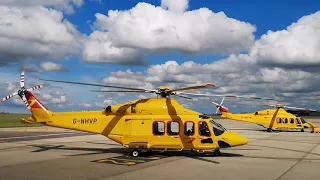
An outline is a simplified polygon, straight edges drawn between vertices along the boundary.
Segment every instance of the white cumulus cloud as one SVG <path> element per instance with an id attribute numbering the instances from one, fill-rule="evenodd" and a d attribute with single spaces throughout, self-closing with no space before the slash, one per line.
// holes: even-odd
<path id="1" fill-rule="evenodd" d="M 69 21 L 63 19 L 63 14 L 59 11 L 38 6 L 36 7 L 16 7 L 0 6 L 0 53 L 2 57 L 0 63 L 0 65 L 5 65 L 11 63 L 18 62 L 22 60 L 27 60 L 34 59 L 41 60 L 50 58 L 54 59 L 57 58 L 63 58 L 80 53 L 80 39 L 82 39 L 81 35 Z"/>
<path id="2" fill-rule="evenodd" d="M 43 62 L 45 63 L 41 63 L 41 65 L 40 65 L 43 70 L 46 71 L 68 71 L 68 69 L 67 68 L 62 66 L 62 65 L 56 63 L 50 62 Z"/>
<path id="3" fill-rule="evenodd" d="M 253 33 L 256 29 L 254 26 L 248 23 L 227 17 L 223 12 L 215 13 L 206 8 L 190 11 L 186 11 L 182 13 L 177 13 L 174 11 L 164 9 L 160 7 L 156 7 L 147 3 L 139 3 L 130 10 L 124 11 L 110 10 L 107 16 L 102 14 L 96 14 L 96 26 L 101 30 L 105 30 L 109 31 L 110 39 L 115 46 L 126 47 L 139 48 L 151 50 L 158 50 L 175 49 L 180 51 L 195 52 L 226 53 L 232 53 L 246 50 L 254 43 L 254 37 Z"/>
<path id="4" fill-rule="evenodd" d="M 117 47 L 113 46 L 111 41 L 110 40 L 109 36 L 110 36 L 108 32 L 96 31 L 94 31 L 89 37 L 86 42 L 85 41 L 84 48 L 82 54 L 84 60 L 88 62 L 105 63 L 123 64 L 132 65 L 143 65 L 147 64 L 147 62 L 145 58 L 141 52 L 135 49 L 131 48 L 121 47 Z"/>
<path id="5" fill-rule="evenodd" d="M 82 0 L 1 0 L 0 3 L 0 5 L 15 6 L 19 7 L 44 6 L 51 6 L 70 14 L 74 12 L 74 6 L 77 7 L 81 7 L 84 3 L 84 1 Z"/>
<path id="6" fill-rule="evenodd" d="M 304 66 L 320 65 L 320 11 L 313 14 L 304 16 L 297 21 L 298 22 L 293 23 L 284 30 L 275 31 L 269 31 L 258 40 L 255 44 L 251 51 L 251 55 L 255 57 L 259 63 L 266 65 L 273 66 L 293 67 L 297 68 Z"/>
<path id="7" fill-rule="evenodd" d="M 96 20 L 94 24 L 95 30 L 86 42 L 82 56 L 85 61 L 92 62 L 99 62 L 135 65 L 147 65 L 145 57 L 151 54 L 161 54 L 172 51 L 195 53 L 225 54 L 242 52 L 248 50 L 254 42 L 254 33 L 257 29 L 249 23 L 227 17 L 227 15 L 222 12 L 215 13 L 206 8 L 189 11 L 186 10 L 188 6 L 189 1 L 185 0 L 171 1 L 163 0 L 161 6 L 156 6 L 146 3 L 139 3 L 134 7 L 129 10 L 110 10 L 107 15 L 96 13 Z"/>

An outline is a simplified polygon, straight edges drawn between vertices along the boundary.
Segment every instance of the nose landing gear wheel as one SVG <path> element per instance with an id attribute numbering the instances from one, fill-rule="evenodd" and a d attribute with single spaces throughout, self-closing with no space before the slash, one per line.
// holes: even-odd
<path id="1" fill-rule="evenodd" d="M 213 153 L 214 156 L 221 156 L 221 154 L 220 150 L 215 150 Z"/>
<path id="2" fill-rule="evenodd" d="M 131 156 L 134 157 L 138 157 L 140 154 L 139 150 L 132 150 L 131 152 Z"/>

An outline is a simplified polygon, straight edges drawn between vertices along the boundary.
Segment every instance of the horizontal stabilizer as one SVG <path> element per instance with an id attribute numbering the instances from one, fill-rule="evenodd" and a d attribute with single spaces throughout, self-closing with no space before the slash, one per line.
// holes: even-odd
<path id="1" fill-rule="evenodd" d="M 21 118 L 20 121 L 21 123 L 26 124 L 32 124 L 39 123 L 35 121 L 32 117 L 27 117 L 29 118 Z"/>

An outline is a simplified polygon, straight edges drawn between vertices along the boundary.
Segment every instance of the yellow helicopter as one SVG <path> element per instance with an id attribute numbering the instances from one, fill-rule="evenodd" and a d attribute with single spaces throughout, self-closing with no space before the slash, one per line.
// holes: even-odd
<path id="1" fill-rule="evenodd" d="M 77 82 L 73 82 L 49 80 L 44 80 L 46 81 L 77 84 L 104 87 L 126 89 L 122 91 L 96 91 L 99 92 L 124 92 L 147 93 L 154 93 L 162 97 L 154 98 L 142 99 L 114 105 L 108 106 L 103 110 L 80 112 L 52 112 L 39 100 L 30 91 L 44 87 L 44 85 L 39 85 L 26 89 L 24 85 L 24 71 L 22 71 L 20 81 L 20 89 L 2 99 L 3 102 L 18 94 L 32 114 L 32 116 L 25 119 L 21 119 L 21 123 L 41 123 L 44 125 L 87 132 L 104 135 L 110 139 L 121 144 L 126 148 L 130 148 L 132 157 L 138 157 L 142 152 L 159 150 L 164 151 L 172 150 L 174 151 L 191 150 L 200 152 L 212 150 L 214 156 L 220 155 L 220 149 L 225 148 L 244 145 L 248 143 L 247 139 L 235 132 L 229 132 L 221 125 L 208 116 L 206 116 L 198 112 L 185 108 L 174 99 L 170 98 L 171 95 L 187 98 L 179 95 L 180 91 L 194 89 L 213 87 L 213 83 L 200 86 L 196 86 L 177 89 L 171 89 L 165 86 L 155 90 L 93 84 Z"/>
<path id="2" fill-rule="evenodd" d="M 313 123 L 305 121 L 303 118 L 294 115 L 286 111 L 285 108 L 290 109 L 295 109 L 311 111 L 317 111 L 317 110 L 301 108 L 285 106 L 281 104 L 275 104 L 275 108 L 262 110 L 261 111 L 257 111 L 253 113 L 246 113 L 236 114 L 230 113 L 226 107 L 222 106 L 224 99 L 224 97 L 220 104 L 213 102 L 217 108 L 216 114 L 218 110 L 219 110 L 224 118 L 232 120 L 242 121 L 252 123 L 259 125 L 267 129 L 268 133 L 274 130 L 299 130 L 303 133 L 305 128 L 311 128 L 311 133 L 315 132 L 316 133 L 320 132 L 320 128 L 317 128 Z M 273 107 L 273 105 L 267 105 Z"/>

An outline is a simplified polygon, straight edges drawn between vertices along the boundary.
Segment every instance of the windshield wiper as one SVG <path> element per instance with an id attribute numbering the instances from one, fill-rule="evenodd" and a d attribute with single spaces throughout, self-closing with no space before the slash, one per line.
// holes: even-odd
<path id="1" fill-rule="evenodd" d="M 212 124 L 214 124 L 219 127 L 225 130 L 226 132 L 227 129 L 222 126 L 222 125 L 218 123 L 213 120 L 210 121 L 214 123 Z"/>

